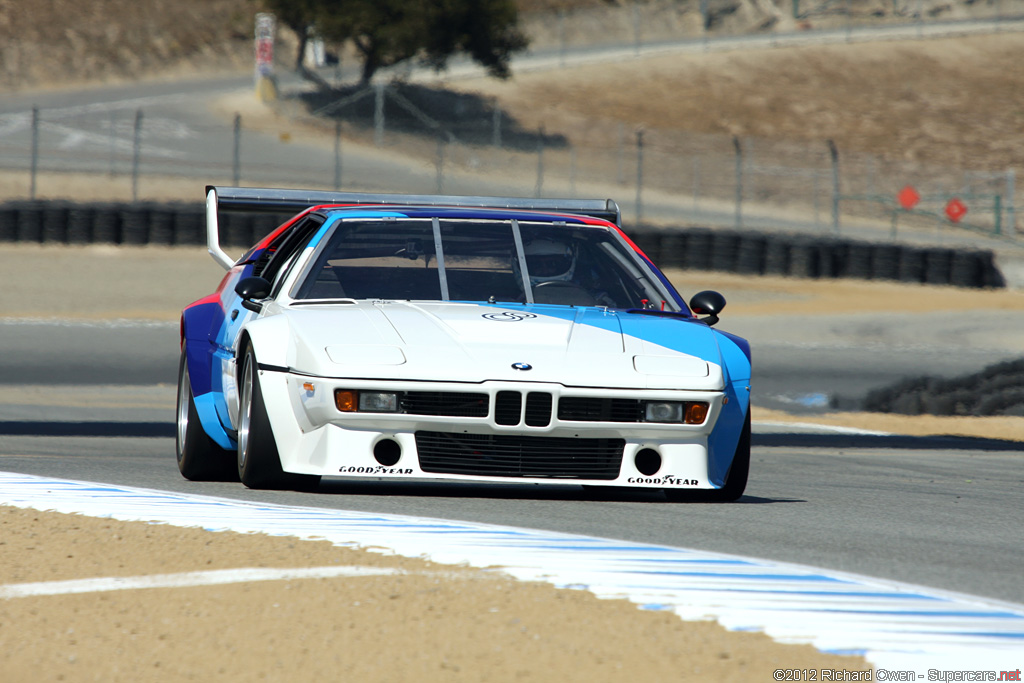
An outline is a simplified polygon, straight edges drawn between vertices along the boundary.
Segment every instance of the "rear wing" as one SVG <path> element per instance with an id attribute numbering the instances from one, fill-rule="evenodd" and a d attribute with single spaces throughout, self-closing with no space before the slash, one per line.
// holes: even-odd
<path id="1" fill-rule="evenodd" d="M 616 202 L 610 199 L 562 199 L 440 195 L 420 195 L 254 188 L 206 186 L 207 243 L 209 254 L 228 271 L 235 263 L 220 247 L 218 215 L 220 211 L 249 212 L 289 212 L 298 213 L 312 206 L 329 204 L 362 205 L 423 206 L 515 209 L 584 215 L 603 219 L 621 227 L 621 212 Z"/>

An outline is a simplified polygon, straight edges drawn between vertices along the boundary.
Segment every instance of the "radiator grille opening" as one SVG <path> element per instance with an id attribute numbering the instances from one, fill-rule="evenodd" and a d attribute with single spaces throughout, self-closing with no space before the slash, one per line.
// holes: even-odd
<path id="1" fill-rule="evenodd" d="M 423 472 L 485 476 L 612 480 L 618 477 L 625 445 L 625 439 L 607 438 L 577 438 L 451 433 L 427 431 L 416 431 L 415 436 L 420 466 Z"/>
<path id="2" fill-rule="evenodd" d="M 463 417 L 487 417 L 488 411 L 488 395 L 483 393 L 453 392 L 425 391 L 409 391 L 404 394 L 402 401 L 402 409 L 406 414 Z"/>
<path id="3" fill-rule="evenodd" d="M 514 426 L 520 424 L 522 403 L 522 393 L 515 391 L 499 391 L 496 396 L 495 407 L 495 420 L 497 424 L 505 426 Z"/>
<path id="4" fill-rule="evenodd" d="M 530 392 L 527 396 L 526 403 L 525 418 L 525 422 L 528 426 L 537 427 L 544 427 L 549 425 L 551 421 L 552 405 L 552 396 L 550 393 L 538 392 Z"/>
<path id="5" fill-rule="evenodd" d="M 643 421 L 643 403 L 638 399 L 627 399 L 584 397 L 560 397 L 558 408 L 558 419 L 566 421 L 635 423 Z"/>

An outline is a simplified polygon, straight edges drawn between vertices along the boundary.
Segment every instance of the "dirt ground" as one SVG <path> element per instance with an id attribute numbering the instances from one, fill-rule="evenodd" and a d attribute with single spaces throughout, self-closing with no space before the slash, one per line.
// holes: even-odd
<path id="1" fill-rule="evenodd" d="M 166 588 L 0 599 L 0 665 L 5 683 L 49 681 L 350 681 L 608 681 L 638 680 L 738 682 L 770 681 L 776 668 L 868 668 L 861 658 L 822 655 L 810 646 L 779 645 L 762 634 L 729 632 L 710 622 L 685 622 L 670 613 L 642 610 L 625 601 L 599 599 L 584 591 L 558 590 L 546 584 L 517 582 L 499 574 L 336 547 L 327 542 L 178 528 L 0 507 L 0 584 L 257 567 L 388 567 L 403 570 L 397 576 L 294 580 L 183 588 Z"/>

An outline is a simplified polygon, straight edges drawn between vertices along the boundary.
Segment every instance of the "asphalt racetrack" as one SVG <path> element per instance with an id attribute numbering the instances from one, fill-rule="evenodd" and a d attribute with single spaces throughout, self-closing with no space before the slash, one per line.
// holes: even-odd
<path id="1" fill-rule="evenodd" d="M 867 390 L 903 376 L 927 372 L 954 375 L 1013 357 L 1022 333 L 1019 325 L 994 323 L 1006 313 L 975 304 L 968 333 L 922 337 L 922 330 L 966 326 L 962 312 L 923 311 L 917 314 L 811 313 L 806 302 L 762 283 L 723 279 L 716 284 L 735 302 L 719 326 L 751 338 L 755 354 L 754 435 L 750 483 L 744 497 L 735 505 L 669 505 L 658 493 L 636 492 L 605 500 L 577 487 L 490 486 L 327 480 L 316 494 L 250 491 L 239 484 L 193 483 L 182 479 L 174 463 L 174 388 L 178 348 L 177 309 L 215 286 L 219 272 L 202 250 L 25 249 L 8 252 L 8 267 L 14 274 L 43 273 L 47 265 L 67 269 L 90 267 L 121 274 L 107 292 L 100 277 L 92 298 L 37 285 L 35 309 L 7 310 L 0 317 L 0 470 L 251 500 L 476 521 L 702 549 L 829 568 L 1015 602 L 1024 602 L 1023 544 L 1024 508 L 1015 502 L 1023 484 L 1021 441 L 1006 438 L 914 437 L 854 430 L 799 426 L 837 401 L 855 402 Z M 789 407 L 788 420 L 759 419 L 758 409 Z M 181 273 L 172 295 L 163 291 L 164 271 Z M 954 291 L 942 287 L 936 296 L 956 303 Z M 1020 295 L 993 293 L 994 300 L 1016 302 Z M 133 313 L 150 303 L 149 320 Z M 990 335 L 977 321 L 992 320 Z M 788 306 L 795 314 L 774 314 Z"/>

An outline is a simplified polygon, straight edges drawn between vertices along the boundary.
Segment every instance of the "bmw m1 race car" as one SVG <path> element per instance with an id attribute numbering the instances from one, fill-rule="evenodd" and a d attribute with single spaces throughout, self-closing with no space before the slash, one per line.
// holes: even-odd
<path id="1" fill-rule="evenodd" d="M 207 187 L 208 251 L 228 271 L 216 292 L 189 305 L 182 313 L 177 415 L 177 462 L 184 477 L 194 480 L 237 478 L 252 488 L 316 488 L 322 476 L 654 488 L 663 489 L 670 500 L 734 500 L 744 493 L 749 469 L 751 359 L 747 341 L 712 328 L 726 302 L 717 292 L 698 292 L 687 305 L 666 278 L 619 228 L 619 210 L 613 201 L 398 195 Z M 219 215 L 227 211 L 299 212 L 234 261 L 219 244 Z"/>

